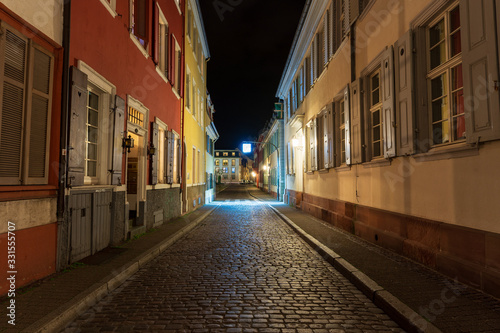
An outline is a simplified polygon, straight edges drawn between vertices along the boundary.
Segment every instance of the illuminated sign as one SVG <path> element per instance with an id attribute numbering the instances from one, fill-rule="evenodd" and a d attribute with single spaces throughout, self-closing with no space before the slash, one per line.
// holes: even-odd
<path id="1" fill-rule="evenodd" d="M 243 153 L 250 153 L 252 150 L 252 145 L 250 144 L 243 144 Z"/>

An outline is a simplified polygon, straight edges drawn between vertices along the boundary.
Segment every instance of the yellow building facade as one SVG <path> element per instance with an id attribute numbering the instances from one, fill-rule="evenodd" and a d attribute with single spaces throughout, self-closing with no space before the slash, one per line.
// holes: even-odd
<path id="1" fill-rule="evenodd" d="M 206 82 L 207 76 L 207 62 L 210 56 L 200 7 L 197 0 L 186 0 L 185 35 L 185 74 L 183 119 L 184 137 L 184 190 L 184 212 L 190 212 L 205 204 L 206 166 L 206 120 L 207 90 Z"/>
<path id="2" fill-rule="evenodd" d="M 285 139 L 287 170 L 285 201 L 369 241 L 391 249 L 498 297 L 500 276 L 500 205 L 500 129 L 497 43 L 500 8 L 491 0 L 481 2 L 437 0 L 400 1 L 396 0 L 313 0 L 305 10 L 277 94 L 285 103 Z"/>

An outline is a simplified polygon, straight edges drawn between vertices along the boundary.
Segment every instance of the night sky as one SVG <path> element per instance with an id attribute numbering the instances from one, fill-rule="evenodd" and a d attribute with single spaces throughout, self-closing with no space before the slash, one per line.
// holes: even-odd
<path id="1" fill-rule="evenodd" d="M 241 148 L 241 141 L 256 139 L 259 131 L 272 116 L 276 93 L 306 0 L 199 0 L 201 6 L 211 57 L 208 63 L 208 89 L 216 110 L 214 121 L 220 137 L 216 144 L 216 149 L 228 149 Z"/>

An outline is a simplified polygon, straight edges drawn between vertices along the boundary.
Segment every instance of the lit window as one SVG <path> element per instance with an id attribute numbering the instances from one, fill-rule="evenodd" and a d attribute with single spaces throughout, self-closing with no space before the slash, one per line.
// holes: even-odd
<path id="1" fill-rule="evenodd" d="M 99 114 L 100 96 L 93 91 L 89 90 L 87 98 L 87 123 L 86 150 L 86 168 L 85 175 L 93 178 L 97 177 L 98 153 L 98 147 L 100 146 L 99 137 L 100 130 L 99 127 Z"/>
<path id="2" fill-rule="evenodd" d="M 464 139 L 465 137 L 465 127 L 463 85 L 461 49 L 461 34 L 459 5 L 447 11 L 440 17 L 437 22 L 431 25 L 428 30 L 429 44 L 429 57 L 430 61 L 428 74 L 430 89 L 431 117 L 431 126 L 433 142 L 436 145 L 448 143 Z"/>
<path id="3" fill-rule="evenodd" d="M 378 69 L 370 78 L 369 84 L 370 86 L 370 107 L 371 133 L 372 157 L 381 157 L 383 154 L 383 140 L 382 127 L 383 129 L 381 113 L 382 109 L 381 91 L 380 80 L 380 72 Z"/>
<path id="4" fill-rule="evenodd" d="M 341 164 L 347 163 L 346 162 L 346 152 L 345 148 L 346 140 L 345 142 L 346 126 L 345 111 L 344 106 L 345 108 L 345 104 L 344 100 L 341 100 L 339 104 L 339 112 L 340 116 L 339 129 L 341 135 L 340 136 L 340 143 L 341 161 L 340 159 Z"/>

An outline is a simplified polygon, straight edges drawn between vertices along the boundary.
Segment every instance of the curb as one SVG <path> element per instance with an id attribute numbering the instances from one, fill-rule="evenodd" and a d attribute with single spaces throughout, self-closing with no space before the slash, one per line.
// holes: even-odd
<path id="1" fill-rule="evenodd" d="M 63 329 L 66 325 L 72 321 L 85 311 L 96 304 L 102 299 L 126 281 L 131 276 L 150 261 L 158 256 L 166 249 L 188 233 L 197 226 L 220 205 L 217 205 L 177 232 L 167 239 L 161 242 L 135 259 L 114 271 L 100 281 L 79 294 L 72 300 L 64 304 L 43 318 L 32 324 L 21 332 L 57 332 Z"/>
<path id="2" fill-rule="evenodd" d="M 389 292 L 379 285 L 373 280 L 348 262 L 332 250 L 315 239 L 269 203 L 266 204 L 285 222 L 310 246 L 345 277 L 351 282 L 376 305 L 385 312 L 393 320 L 401 326 L 406 332 L 424 332 L 437 333 L 442 331 L 440 330 Z"/>

